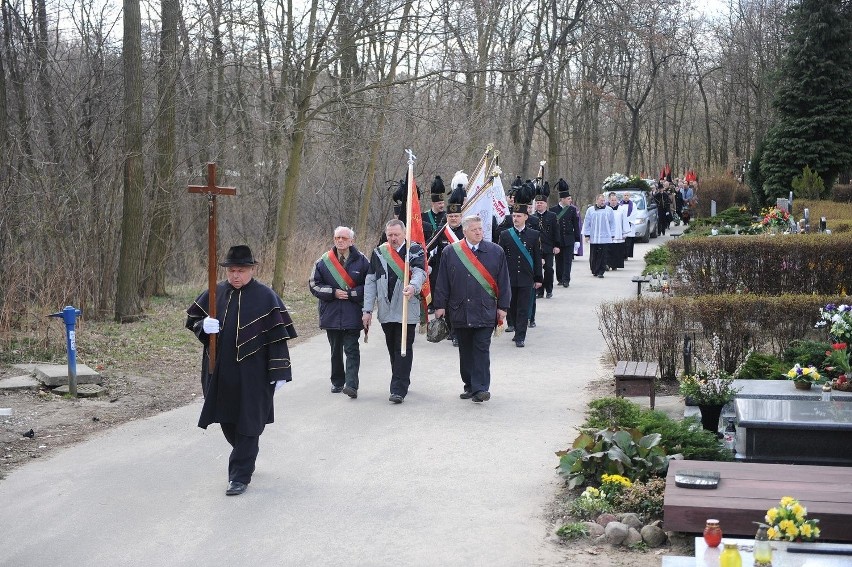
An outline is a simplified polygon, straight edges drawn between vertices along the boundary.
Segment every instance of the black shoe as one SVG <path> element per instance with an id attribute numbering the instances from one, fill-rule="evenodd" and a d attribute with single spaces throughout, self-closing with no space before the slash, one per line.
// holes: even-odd
<path id="1" fill-rule="evenodd" d="M 525 343 L 524 340 L 517 340 L 519 341 L 515 341 L 516 347 L 520 348 L 524 348 L 525 347 Z"/>
<path id="2" fill-rule="evenodd" d="M 566 288 L 569 287 L 569 282 L 563 282 L 561 285 Z"/>
<path id="3" fill-rule="evenodd" d="M 515 331 L 515 327 L 513 326 L 507 326 L 506 331 L 506 332 L 511 333 Z"/>
<path id="4" fill-rule="evenodd" d="M 604 278 L 604 274 L 602 273 L 601 273 L 596 276 L 599 278 Z"/>
<path id="5" fill-rule="evenodd" d="M 331 393 L 339 393 L 343 391 L 345 387 L 341 386 L 332 386 L 331 389 Z"/>
<path id="6" fill-rule="evenodd" d="M 228 496 L 239 495 L 244 493 L 247 489 L 247 484 L 235 481 L 230 481 L 227 489 L 225 494 Z"/>
<path id="7" fill-rule="evenodd" d="M 454 337 L 452 340 L 452 345 L 455 347 L 459 347 L 459 344 L 458 339 Z"/>
<path id="8" fill-rule="evenodd" d="M 547 292 L 546 297 L 548 299 L 552 298 L 553 296 L 552 292 Z"/>
<path id="9" fill-rule="evenodd" d="M 544 292 L 537 292 L 536 294 L 536 298 L 544 298 Z"/>
<path id="10" fill-rule="evenodd" d="M 486 391 L 479 391 L 472 396 L 473 401 L 479 403 L 486 401 L 490 399 L 490 392 Z"/>
<path id="11" fill-rule="evenodd" d="M 459 398 L 464 400 L 473 398 L 474 394 L 472 391 L 466 389 L 464 392 L 459 395 Z"/>
<path id="12" fill-rule="evenodd" d="M 536 322 L 534 321 L 530 321 L 528 325 L 529 328 L 535 328 L 536 326 Z"/>
<path id="13" fill-rule="evenodd" d="M 404 399 L 402 395 L 396 394 L 391 394 L 389 397 L 389 401 L 394 403 L 395 404 L 400 404 L 402 403 Z"/>
<path id="14" fill-rule="evenodd" d="M 357 399 L 357 390 L 353 388 L 348 386 L 344 386 L 342 390 L 342 392 L 348 396 L 353 399 Z"/>

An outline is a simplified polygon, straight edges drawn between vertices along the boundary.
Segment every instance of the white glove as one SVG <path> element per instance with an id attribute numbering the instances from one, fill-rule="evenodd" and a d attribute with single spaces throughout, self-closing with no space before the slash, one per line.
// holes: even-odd
<path id="1" fill-rule="evenodd" d="M 219 333 L 220 329 L 220 323 L 217 319 L 209 317 L 205 317 L 203 321 L 203 329 L 206 334 L 215 334 Z"/>
<path id="2" fill-rule="evenodd" d="M 279 380 L 275 382 L 275 387 L 274 392 L 276 392 L 283 387 L 286 382 L 285 380 Z"/>
<path id="3" fill-rule="evenodd" d="M 573 247 L 573 253 L 576 255 L 579 251 L 580 247 L 580 243 L 578 242 L 574 242 Z"/>

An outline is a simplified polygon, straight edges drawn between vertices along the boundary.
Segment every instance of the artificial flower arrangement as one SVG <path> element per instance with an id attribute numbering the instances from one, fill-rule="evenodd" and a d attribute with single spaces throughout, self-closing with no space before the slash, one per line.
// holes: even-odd
<path id="1" fill-rule="evenodd" d="M 817 383 L 821 380 L 821 376 L 815 367 L 811 365 L 804 367 L 797 363 L 786 373 L 786 377 L 796 382 L 803 382 L 812 384 Z"/>
<path id="2" fill-rule="evenodd" d="M 721 352 L 721 341 L 718 335 L 714 334 L 709 352 L 703 350 L 695 353 L 696 373 L 689 375 L 684 375 L 679 382 L 679 393 L 696 405 L 724 405 L 733 400 L 740 389 L 733 386 L 734 377 L 741 369 L 737 368 L 733 376 L 720 368 L 717 353 Z"/>
<path id="3" fill-rule="evenodd" d="M 764 519 L 769 526 L 767 536 L 772 540 L 783 540 L 791 542 L 802 542 L 813 541 L 820 536 L 820 530 L 818 526 L 819 519 L 806 519 L 807 509 L 792 497 L 786 496 L 780 500 L 779 505 L 768 510 Z"/>
<path id="4" fill-rule="evenodd" d="M 651 188 L 645 180 L 637 176 L 630 177 L 620 173 L 614 173 L 606 178 L 602 185 L 602 191 L 609 191 L 629 188 L 633 188 L 646 191 L 649 191 Z"/>
<path id="5" fill-rule="evenodd" d="M 739 389 L 732 386 L 734 377 L 724 371 L 719 371 L 714 374 L 703 371 L 690 375 L 684 375 L 680 380 L 679 391 L 682 396 L 689 398 L 697 405 L 724 405 L 734 399 Z"/>
<path id="6" fill-rule="evenodd" d="M 761 221 L 761 225 L 768 228 L 773 227 L 783 228 L 785 229 L 789 228 L 789 213 L 785 210 L 775 207 L 767 209 Z"/>
<path id="7" fill-rule="evenodd" d="M 828 327 L 830 335 L 835 342 L 844 342 L 848 344 L 852 342 L 852 306 L 845 304 L 837 305 L 829 303 L 824 308 L 820 308 L 820 320 L 815 324 L 815 328 L 823 328 Z"/>

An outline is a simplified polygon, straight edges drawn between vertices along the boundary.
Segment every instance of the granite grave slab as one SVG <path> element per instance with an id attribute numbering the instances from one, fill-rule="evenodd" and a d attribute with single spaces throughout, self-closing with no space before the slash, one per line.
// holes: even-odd
<path id="1" fill-rule="evenodd" d="M 852 465 L 852 405 L 844 401 L 826 401 L 736 398 L 735 402 L 737 431 L 736 450 L 738 459 L 752 461 L 803 464 Z"/>

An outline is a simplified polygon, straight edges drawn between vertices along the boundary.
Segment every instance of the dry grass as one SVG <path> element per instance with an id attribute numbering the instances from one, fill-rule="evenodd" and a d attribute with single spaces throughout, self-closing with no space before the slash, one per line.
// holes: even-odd
<path id="1" fill-rule="evenodd" d="M 818 226 L 820 217 L 826 217 L 829 229 L 833 229 L 842 224 L 852 225 L 852 203 L 841 203 L 828 200 L 810 200 L 801 199 L 794 200 L 793 209 L 794 218 L 799 219 L 803 218 L 805 207 L 810 210 L 811 226 Z"/>

